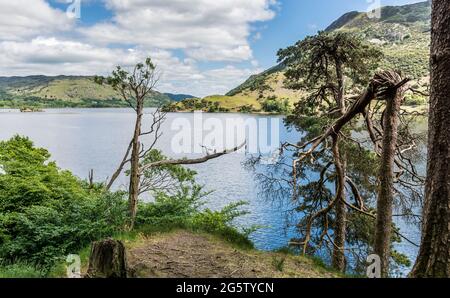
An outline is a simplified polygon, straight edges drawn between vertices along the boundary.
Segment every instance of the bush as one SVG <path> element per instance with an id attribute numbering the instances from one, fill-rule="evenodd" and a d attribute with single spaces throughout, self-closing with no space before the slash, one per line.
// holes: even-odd
<path id="1" fill-rule="evenodd" d="M 60 171 L 54 162 L 48 162 L 50 155 L 45 149 L 35 148 L 29 139 L 16 136 L 7 142 L 0 142 L 0 163 L 4 173 L 0 175 L 0 262 L 14 263 L 23 261 L 40 267 L 44 270 L 48 270 L 65 255 L 76 252 L 94 240 L 104 237 L 110 236 L 124 225 L 126 213 L 126 203 L 122 193 L 103 193 L 88 189 L 87 185 L 67 171 Z"/>
<path id="2" fill-rule="evenodd" d="M 245 230 L 239 230 L 233 226 L 233 220 L 248 213 L 239 209 L 247 203 L 243 202 L 238 202 L 227 206 L 219 211 L 212 211 L 209 209 L 201 210 L 203 203 L 202 199 L 208 194 L 202 192 L 201 186 L 195 186 L 191 188 L 185 186 L 178 194 L 171 196 L 161 193 L 157 195 L 154 203 L 140 203 L 136 221 L 136 228 L 144 233 L 161 232 L 166 232 L 177 228 L 186 229 L 196 232 L 204 232 L 218 236 L 227 241 L 242 247 L 250 248 L 254 246 L 247 237 L 257 228 L 255 227 Z"/>
<path id="3" fill-rule="evenodd" d="M 254 109 L 253 105 L 249 104 L 251 105 L 244 105 L 240 107 L 238 111 L 242 113 L 251 113 L 255 110 Z"/>
<path id="4" fill-rule="evenodd" d="M 265 100 L 262 104 L 262 109 L 266 112 L 273 113 L 277 113 L 284 114 L 288 113 L 290 109 L 289 105 L 289 101 L 287 99 L 281 100 L 277 100 L 277 98 L 275 97 L 269 97 L 269 98 Z"/>
<path id="5" fill-rule="evenodd" d="M 189 219 L 197 213 L 202 204 L 201 200 L 206 194 L 202 192 L 201 187 L 197 186 L 191 187 L 184 187 L 176 194 L 172 196 L 165 193 L 159 193 L 156 195 L 154 203 L 146 203 L 140 202 L 136 219 L 136 227 L 146 226 L 163 227 L 167 226 L 170 227 L 186 227 Z"/>
<path id="6" fill-rule="evenodd" d="M 248 212 L 239 210 L 241 209 L 239 208 L 246 204 L 245 202 L 237 202 L 227 206 L 220 211 L 212 211 L 207 209 L 195 215 L 190 223 L 192 230 L 197 231 L 205 232 L 216 235 L 229 242 L 244 248 L 253 248 L 253 244 L 248 237 L 258 227 L 253 227 L 247 230 L 239 230 L 233 226 L 233 222 L 235 219 L 248 213 Z"/>

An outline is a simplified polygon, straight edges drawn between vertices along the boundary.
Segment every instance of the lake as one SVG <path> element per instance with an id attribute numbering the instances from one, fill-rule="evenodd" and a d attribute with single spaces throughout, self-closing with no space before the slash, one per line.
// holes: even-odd
<path id="1" fill-rule="evenodd" d="M 68 169 L 81 178 L 87 178 L 89 170 L 94 169 L 96 181 L 105 181 L 117 167 L 129 143 L 134 124 L 134 111 L 127 109 L 51 109 L 41 113 L 21 113 L 17 110 L 0 110 L 0 140 L 6 140 L 16 134 L 28 136 L 38 146 L 47 148 L 61 169 Z M 272 250 L 285 246 L 294 233 L 284 228 L 286 216 L 285 209 L 276 203 L 268 202 L 258 195 L 257 186 L 252 172 L 247 171 L 242 164 L 246 159 L 245 152 L 238 152 L 198 165 L 192 166 L 198 173 L 197 179 L 200 184 L 205 185 L 205 190 L 214 192 L 207 197 L 207 208 L 220 209 L 230 203 L 243 200 L 250 202 L 246 209 L 252 212 L 239 219 L 237 224 L 245 226 L 256 225 L 264 227 L 251 236 L 256 248 L 264 250 Z M 193 136 L 187 147 L 193 149 L 188 153 L 184 153 L 186 142 L 184 147 L 175 141 L 183 137 L 182 131 L 194 133 L 202 128 L 196 121 L 199 116 L 191 113 L 181 114 L 167 114 L 167 119 L 162 128 L 163 135 L 158 143 L 158 148 L 162 149 L 167 156 L 174 157 L 186 156 L 191 157 L 200 156 L 202 139 L 211 141 L 211 135 L 216 137 L 209 148 L 220 150 L 224 144 L 240 144 L 242 136 L 228 136 L 229 122 L 251 122 L 249 131 L 258 130 L 259 147 L 249 143 L 250 150 L 266 151 L 286 141 L 294 143 L 300 138 L 301 132 L 285 129 L 282 117 L 235 114 L 201 114 L 203 124 L 210 131 L 201 136 Z M 400 223 L 403 233 L 417 243 L 421 242 L 417 228 Z M 405 242 L 396 248 L 406 254 L 413 260 L 417 253 L 417 248 Z M 144 128 L 149 129 L 152 109 L 146 109 L 146 117 L 144 121 Z M 117 183 L 116 188 L 126 188 L 126 177 L 121 177 Z M 148 136 L 144 142 L 148 144 L 151 140 Z"/>

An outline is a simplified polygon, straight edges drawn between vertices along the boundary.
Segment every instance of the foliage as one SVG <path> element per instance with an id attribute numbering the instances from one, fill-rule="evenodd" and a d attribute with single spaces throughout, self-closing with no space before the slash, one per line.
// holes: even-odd
<path id="1" fill-rule="evenodd" d="M 202 206 L 202 200 L 206 194 L 202 192 L 201 186 L 195 186 L 192 188 L 188 187 L 184 187 L 175 194 L 176 195 L 171 196 L 163 192 L 158 193 L 155 198 L 155 202 L 151 203 L 146 203 L 140 202 L 139 211 L 136 220 L 136 226 L 163 226 L 180 225 L 182 226 L 186 224 L 186 220 L 198 212 L 200 206 Z"/>
<path id="2" fill-rule="evenodd" d="M 279 60 L 287 65 L 286 76 L 286 83 L 289 88 L 294 89 L 307 89 L 312 90 L 319 87 L 324 88 L 323 93 L 317 99 L 325 99 L 329 90 L 335 91 L 336 86 L 323 86 L 337 80 L 336 68 L 339 64 L 344 66 L 344 75 L 351 79 L 351 84 L 363 84 L 368 81 L 373 71 L 377 66 L 377 61 L 381 58 L 382 54 L 379 50 L 353 35 L 339 32 L 337 33 L 320 32 L 315 36 L 310 36 L 292 46 L 283 49 L 278 52 Z"/>
<path id="3" fill-rule="evenodd" d="M 287 99 L 281 100 L 277 100 L 277 98 L 275 97 L 270 97 L 262 103 L 262 107 L 265 112 L 273 113 L 288 114 L 290 110 L 289 102 Z"/>
<path id="4" fill-rule="evenodd" d="M 221 106 L 219 101 L 211 101 L 205 98 L 203 99 L 194 98 L 190 98 L 181 101 L 177 103 L 173 103 L 167 104 L 163 106 L 163 111 L 166 112 L 189 111 L 193 112 L 196 111 L 202 111 L 210 113 L 223 112 L 228 112 L 229 110 Z"/>
<path id="5" fill-rule="evenodd" d="M 146 232 L 154 232 L 167 231 L 178 228 L 187 229 L 196 232 L 204 232 L 218 236 L 231 243 L 246 248 L 254 247 L 248 237 L 257 228 L 244 229 L 240 230 L 233 226 L 233 220 L 248 213 L 240 209 L 246 202 L 239 202 L 231 204 L 218 211 L 213 211 L 209 209 L 201 209 L 204 204 L 203 199 L 207 194 L 203 192 L 201 187 L 197 185 L 191 188 L 187 187 L 182 188 L 177 194 L 170 196 L 165 193 L 159 193 L 156 197 L 154 203 L 140 203 L 139 210 L 136 221 L 136 229 Z"/>
<path id="6" fill-rule="evenodd" d="M 407 106 L 419 106 L 427 103 L 427 98 L 423 96 L 414 94 L 412 94 L 410 95 L 405 97 L 405 100 L 404 105 Z"/>
<path id="7" fill-rule="evenodd" d="M 41 278 L 46 276 L 46 272 L 36 268 L 34 265 L 30 265 L 22 263 L 17 263 L 13 264 L 7 265 L 3 264 L 0 264 L 0 278 Z"/>
<path id="8" fill-rule="evenodd" d="M 362 90 L 377 67 L 377 63 L 382 56 L 381 52 L 358 37 L 344 32 L 331 33 L 327 32 L 319 32 L 316 36 L 308 37 L 295 45 L 279 51 L 280 60 L 287 66 L 285 83 L 289 88 L 310 91 L 307 95 L 295 105 L 295 111 L 287 119 L 286 123 L 295 127 L 305 133 L 299 143 L 301 144 L 323 133 L 323 128 L 328 126 L 336 117 L 337 99 L 339 95 L 339 76 L 338 69 L 342 68 L 343 75 L 347 78 L 347 90 Z M 298 197 L 296 211 L 300 220 L 296 225 L 301 237 L 295 241 L 301 243 L 305 240 L 305 233 L 310 223 L 310 216 L 324 209 L 335 196 L 336 173 L 334 167 L 334 158 L 329 145 L 325 144 L 323 150 L 316 152 L 310 160 L 305 160 L 300 167 L 296 168 L 296 179 L 303 179 L 296 191 Z M 354 206 L 372 206 L 376 200 L 378 169 L 379 157 L 367 148 L 353 141 L 342 141 L 339 146 L 341 152 L 345 154 L 347 180 L 358 186 L 356 191 L 350 182 L 346 182 L 347 194 L 346 200 Z M 372 250 L 375 222 L 373 218 L 348 207 L 347 213 L 346 246 L 347 250 L 346 257 L 351 265 L 350 272 L 362 273 L 365 269 L 365 258 Z M 312 255 L 325 255 L 334 248 L 330 246 L 331 236 L 329 230 L 333 230 L 336 222 L 336 213 L 334 208 L 312 222 L 312 232 L 307 252 Z M 360 131 L 358 120 L 354 120 L 340 132 L 344 137 Z M 405 265 L 400 256 L 394 260 L 400 265 Z M 393 243 L 401 239 L 394 238 Z"/>
<path id="9" fill-rule="evenodd" d="M 0 261 L 5 262 L 12 262 L 25 261 L 31 264 L 39 265 L 43 270 L 47 270 L 62 256 L 78 250 L 94 240 L 111 235 L 122 227 L 125 217 L 125 207 L 121 193 L 105 194 L 89 190 L 86 183 L 81 182 L 69 172 L 59 170 L 54 162 L 49 162 L 50 155 L 45 149 L 35 148 L 30 140 L 26 138 L 16 136 L 7 142 L 0 142 L 0 163 L 4 171 L 0 178 Z"/>
<path id="10" fill-rule="evenodd" d="M 50 156 L 47 150 L 34 147 L 32 142 L 27 138 L 16 136 L 8 141 L 0 142 L 0 276 L 11 277 L 39 277 L 63 273 L 61 263 L 68 254 L 83 251 L 93 241 L 122 234 L 127 218 L 127 209 L 126 194 L 121 192 L 105 192 L 102 185 L 89 186 L 86 182 L 80 180 L 67 171 L 61 171 L 54 162 L 49 162 Z M 208 193 L 203 192 L 201 187 L 194 183 L 195 172 L 178 166 L 166 166 L 156 170 L 152 170 L 145 174 L 149 177 L 159 176 L 162 172 L 168 173 L 180 188 L 174 193 L 163 187 L 154 192 L 156 201 L 147 203 L 141 201 L 136 222 L 136 231 L 162 231 L 175 228 L 182 228 L 215 234 L 235 244 L 247 247 L 252 246 L 247 233 L 234 228 L 232 223 L 235 218 L 246 213 L 238 210 L 243 204 L 239 203 L 228 206 L 221 211 L 202 210 L 203 200 Z M 146 162 L 165 159 L 160 151 L 153 150 L 146 157 Z"/>
<path id="11" fill-rule="evenodd" d="M 254 109 L 253 105 L 249 104 L 250 105 L 244 105 L 240 107 L 238 111 L 242 113 L 251 113 L 255 110 Z"/>
<path id="12" fill-rule="evenodd" d="M 195 178 L 196 172 L 179 165 L 164 165 L 157 167 L 151 167 L 145 170 L 141 178 L 141 192 L 148 192 L 159 195 L 162 193 L 168 194 L 172 194 L 178 190 L 186 188 L 188 186 L 195 185 Z M 151 163 L 160 161 L 167 160 L 167 157 L 163 155 L 161 151 L 156 149 L 151 149 L 144 157 L 141 164 L 144 166 Z"/>
<path id="13" fill-rule="evenodd" d="M 203 212 L 198 213 L 190 220 L 189 225 L 194 231 L 201 231 L 217 235 L 229 242 L 238 245 L 242 247 L 251 248 L 254 246 L 248 238 L 249 234 L 253 233 L 258 227 L 253 227 L 240 231 L 232 225 L 235 219 L 249 213 L 241 210 L 239 208 L 248 203 L 240 201 L 242 202 L 233 203 L 225 207 L 219 211 L 212 211 L 208 209 L 201 211 Z"/>

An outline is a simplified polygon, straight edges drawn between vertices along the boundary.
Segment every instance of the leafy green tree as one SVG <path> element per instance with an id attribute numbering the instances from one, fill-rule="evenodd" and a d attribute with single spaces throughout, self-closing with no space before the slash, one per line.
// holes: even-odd
<path id="1" fill-rule="evenodd" d="M 266 112 L 273 113 L 288 114 L 290 110 L 289 101 L 286 99 L 278 99 L 275 97 L 268 97 L 262 104 L 262 109 Z"/>

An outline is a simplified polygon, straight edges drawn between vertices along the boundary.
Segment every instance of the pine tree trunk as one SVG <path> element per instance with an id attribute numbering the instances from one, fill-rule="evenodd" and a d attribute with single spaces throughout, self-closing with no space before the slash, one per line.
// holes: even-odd
<path id="1" fill-rule="evenodd" d="M 333 268 L 341 272 L 345 272 L 345 252 L 346 230 L 346 207 L 345 203 L 346 197 L 345 188 L 346 166 L 346 158 L 345 154 L 341 154 L 339 146 L 340 144 L 340 139 L 339 135 L 333 135 L 333 155 L 336 173 L 336 180 L 335 184 L 336 188 L 336 204 L 334 208 L 336 216 L 334 230 L 334 243 L 332 259 L 332 264 Z M 342 64 L 337 58 L 335 61 L 338 88 L 335 99 L 338 107 L 340 116 L 344 115 L 346 111 L 344 94 L 345 96 L 345 81 Z"/>
<path id="2" fill-rule="evenodd" d="M 104 241 L 94 242 L 92 245 L 87 276 L 91 278 L 127 278 L 127 267 L 125 247 L 123 243 L 120 241 L 109 239 Z"/>
<path id="3" fill-rule="evenodd" d="M 139 169 L 140 165 L 140 143 L 139 138 L 140 140 L 141 129 L 143 113 L 143 106 L 138 103 L 137 111 L 137 115 L 134 133 L 132 144 L 131 161 L 130 175 L 129 194 L 129 217 L 130 222 L 129 225 L 129 229 L 132 230 L 134 226 L 137 210 L 137 206 L 139 193 L 140 179 Z"/>
<path id="4" fill-rule="evenodd" d="M 344 100 L 345 90 L 345 78 L 344 76 L 342 63 L 338 60 L 335 61 L 336 67 L 336 71 L 338 88 L 336 98 L 337 103 L 341 115 L 345 114 L 346 110 L 345 99 Z"/>
<path id="5" fill-rule="evenodd" d="M 345 156 L 341 156 L 339 145 L 340 138 L 337 135 L 333 137 L 333 154 L 335 162 L 336 176 L 336 199 L 335 212 L 336 214 L 334 230 L 334 244 L 332 260 L 332 264 L 333 268 L 341 272 L 345 272 L 345 255 L 346 225 L 346 208 L 345 201 L 346 197 L 345 190 L 346 161 Z"/>
<path id="6" fill-rule="evenodd" d="M 381 260 L 381 269 L 382 277 L 388 277 L 389 273 L 389 265 L 391 245 L 392 229 L 392 211 L 394 199 L 394 165 L 398 135 L 399 114 L 403 93 L 401 90 L 397 90 L 391 97 L 387 99 L 383 120 L 383 135 L 382 148 L 381 163 L 379 171 L 379 185 L 377 205 L 376 231 L 375 238 L 374 250 Z"/>
<path id="7" fill-rule="evenodd" d="M 413 277 L 450 277 L 450 0 L 433 0 L 432 3 L 431 84 L 428 155 L 428 165 L 425 192 L 426 196 L 423 217 L 422 241 L 418 257 L 411 275 Z"/>

